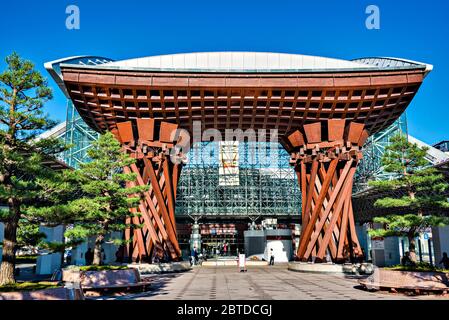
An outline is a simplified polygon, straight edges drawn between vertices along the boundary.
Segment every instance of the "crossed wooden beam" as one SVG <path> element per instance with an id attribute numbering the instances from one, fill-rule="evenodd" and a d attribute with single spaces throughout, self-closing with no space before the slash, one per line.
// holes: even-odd
<path id="1" fill-rule="evenodd" d="M 154 119 L 137 119 L 134 123 L 130 121 L 117 123 L 117 128 L 111 131 L 122 145 L 124 151 L 137 161 L 133 164 L 123 168 L 125 173 L 136 173 L 136 180 L 126 183 L 128 187 L 142 186 L 149 185 L 149 190 L 145 192 L 141 198 L 137 208 L 130 209 L 131 213 L 126 220 L 125 239 L 128 243 L 125 249 L 125 256 L 130 258 L 134 261 L 152 261 L 154 257 L 163 258 L 168 258 L 175 261 L 181 259 L 181 251 L 178 243 L 175 216 L 175 206 L 176 192 L 182 166 L 184 162 L 184 155 L 180 152 L 173 153 L 175 145 L 179 140 L 175 142 L 175 132 L 179 125 L 166 122 L 155 123 Z"/>
<path id="2" fill-rule="evenodd" d="M 357 165 L 362 156 L 361 148 L 369 135 L 363 124 L 339 119 L 330 119 L 328 120 L 304 125 L 301 131 L 297 130 L 288 136 L 291 155 L 290 163 L 296 171 L 302 195 L 302 227 L 297 255 L 301 261 L 326 262 L 328 256 L 334 262 L 352 261 L 363 256 L 356 232 L 351 197 L 352 193 L 353 179 Z"/>

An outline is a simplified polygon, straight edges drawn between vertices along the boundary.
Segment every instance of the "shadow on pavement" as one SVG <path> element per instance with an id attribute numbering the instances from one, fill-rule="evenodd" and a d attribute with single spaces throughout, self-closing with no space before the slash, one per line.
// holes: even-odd
<path id="1" fill-rule="evenodd" d="M 144 292 L 132 293 L 128 293 L 118 296 L 107 296 L 93 297 L 89 297 L 88 300 L 123 300 L 134 299 L 142 297 L 162 296 L 168 294 L 168 291 L 165 291 L 166 285 L 175 280 L 183 274 L 193 271 L 189 271 L 176 273 L 166 273 L 150 275 L 142 275 L 140 280 L 147 282 L 147 281 L 151 283 L 150 287 Z"/>

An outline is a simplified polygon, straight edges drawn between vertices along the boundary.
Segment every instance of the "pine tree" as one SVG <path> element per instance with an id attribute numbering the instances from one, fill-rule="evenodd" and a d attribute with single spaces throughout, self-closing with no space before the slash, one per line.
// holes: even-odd
<path id="1" fill-rule="evenodd" d="M 385 229 L 370 230 L 370 236 L 406 236 L 409 241 L 410 260 L 416 261 L 415 237 L 426 228 L 433 226 L 441 226 L 447 224 L 448 220 L 443 217 L 426 215 L 426 209 L 438 207 L 443 208 L 449 208 L 445 193 L 449 188 L 449 184 L 445 181 L 444 176 L 436 169 L 428 166 L 428 162 L 425 158 L 428 148 L 421 148 L 415 144 L 408 142 L 406 136 L 400 134 L 391 138 L 391 144 L 387 146 L 381 161 L 385 171 L 394 174 L 395 178 L 391 180 L 369 182 L 371 186 L 380 191 L 388 192 L 390 196 L 377 199 L 374 204 L 375 206 L 388 209 L 393 214 L 383 217 L 375 217 L 373 221 L 386 225 Z M 404 211 L 409 213 L 401 215 Z"/>
<path id="2" fill-rule="evenodd" d="M 88 155 L 91 161 L 80 165 L 81 168 L 70 173 L 72 181 L 78 186 L 81 191 L 80 197 L 70 202 L 67 207 L 73 218 L 73 228 L 66 232 L 66 236 L 72 241 L 83 240 L 91 236 L 95 237 L 94 257 L 93 264 L 98 265 L 102 264 L 102 246 L 107 235 L 114 231 L 123 231 L 126 227 L 124 221 L 126 217 L 130 215 L 130 208 L 135 207 L 146 187 L 139 187 L 127 188 L 125 183 L 136 180 L 136 174 L 126 174 L 122 172 L 123 167 L 130 165 L 136 161 L 121 150 L 121 146 L 112 133 L 108 132 L 100 136 L 88 151 Z M 121 239 L 112 239 L 118 241 Z"/>
<path id="3" fill-rule="evenodd" d="M 53 179 L 56 173 L 42 164 L 43 159 L 59 151 L 61 144 L 53 139 L 44 139 L 36 140 L 37 135 L 55 125 L 43 111 L 43 106 L 52 96 L 51 90 L 47 85 L 46 79 L 36 70 L 31 62 L 21 58 L 15 52 L 6 58 L 7 67 L 0 75 L 0 203 L 8 208 L 0 211 L 0 219 L 4 224 L 4 235 L 2 261 L 0 268 L 0 285 L 14 283 L 15 253 L 17 242 L 17 230 L 20 220 L 26 212 L 26 207 L 30 205 L 36 205 L 47 197 L 45 190 L 46 181 Z"/>
<path id="4" fill-rule="evenodd" d="M 39 224 L 27 218 L 21 218 L 18 225 L 17 234 L 17 241 L 16 248 L 25 249 L 31 249 L 35 255 L 37 253 L 37 249 L 39 245 L 47 236 L 39 230 Z"/>

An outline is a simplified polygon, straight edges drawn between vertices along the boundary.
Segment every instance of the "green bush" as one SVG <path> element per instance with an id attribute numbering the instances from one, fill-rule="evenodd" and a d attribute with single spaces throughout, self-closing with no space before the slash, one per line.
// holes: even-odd
<path id="1" fill-rule="evenodd" d="M 26 291 L 31 291 L 47 289 L 56 288 L 63 286 L 58 282 L 40 281 L 42 282 L 17 282 L 17 283 L 0 286 L 0 292 L 5 292 Z"/>
<path id="2" fill-rule="evenodd" d="M 122 270 L 129 269 L 129 267 L 125 266 L 108 265 L 94 266 L 96 265 L 91 265 L 89 266 L 80 266 L 79 269 L 81 271 L 97 271 L 116 270 Z"/>
<path id="3" fill-rule="evenodd" d="M 384 268 L 388 270 L 401 271 L 407 271 L 428 272 L 449 272 L 449 270 L 445 270 L 437 267 L 426 262 L 419 262 L 414 265 L 406 265 L 408 266 L 400 265 L 396 265 L 389 267 Z"/>
<path id="4" fill-rule="evenodd" d="M 21 256 L 16 256 L 16 262 L 19 263 L 36 263 L 38 255 L 23 255 Z"/>

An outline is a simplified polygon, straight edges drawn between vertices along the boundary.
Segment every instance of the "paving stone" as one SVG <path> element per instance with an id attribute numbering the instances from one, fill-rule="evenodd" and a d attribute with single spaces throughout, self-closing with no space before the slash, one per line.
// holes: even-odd
<path id="1" fill-rule="evenodd" d="M 348 300 L 357 299 L 401 300 L 406 299 L 417 300 L 440 299 L 449 300 L 449 297 L 433 296 L 407 296 L 400 294 L 393 294 L 377 292 L 373 293 L 358 289 L 358 278 L 346 276 L 302 273 L 289 271 L 286 266 L 277 266 L 271 267 L 265 266 L 249 267 L 247 273 L 240 273 L 236 267 L 222 267 L 199 267 L 187 272 L 176 274 L 176 276 L 163 274 L 150 276 L 154 284 L 152 290 L 137 297 L 133 296 L 124 296 L 116 299 L 160 300 L 167 299 L 182 299 L 205 300 L 209 299 L 230 300 L 254 300 L 263 299 L 310 300 L 333 299 Z"/>

